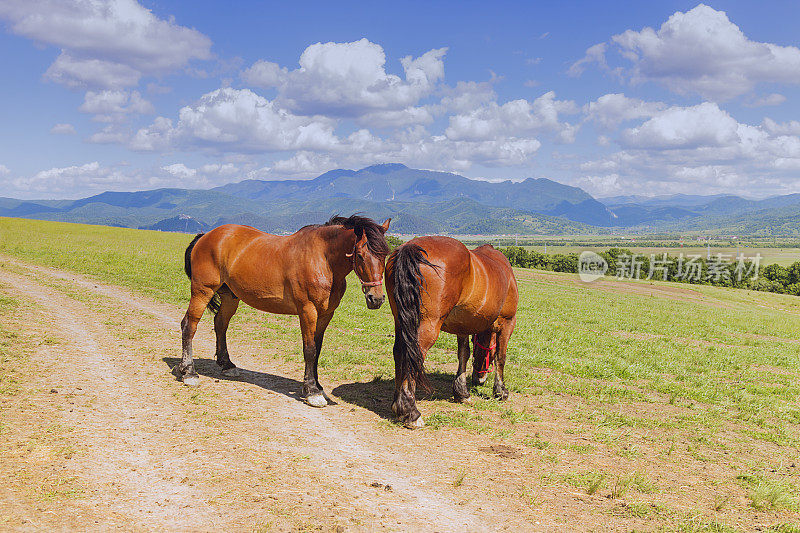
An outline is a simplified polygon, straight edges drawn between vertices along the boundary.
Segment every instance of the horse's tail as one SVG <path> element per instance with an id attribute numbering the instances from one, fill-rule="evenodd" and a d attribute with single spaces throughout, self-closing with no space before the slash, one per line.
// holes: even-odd
<path id="1" fill-rule="evenodd" d="M 421 291 L 424 283 L 419 266 L 423 264 L 438 268 L 427 260 L 427 253 L 418 244 L 408 243 L 399 247 L 389 259 L 393 265 L 393 296 L 396 306 L 397 331 L 393 350 L 396 360 L 400 361 L 403 377 L 410 377 L 424 389 L 431 390 L 424 368 L 424 358 L 419 345 L 419 328 L 421 320 Z"/>
<path id="2" fill-rule="evenodd" d="M 191 253 L 197 242 L 201 237 L 205 235 L 204 233 L 200 233 L 195 236 L 188 246 L 185 251 L 184 258 L 184 270 L 188 278 L 191 280 L 192 276 Z"/>
<path id="3" fill-rule="evenodd" d="M 188 278 L 191 280 L 192 276 L 191 253 L 198 240 L 206 234 L 204 232 L 196 235 L 185 250 L 184 259 L 184 270 Z M 221 300 L 219 294 L 215 293 L 207 306 L 207 308 L 215 315 L 218 311 L 221 304 Z"/>

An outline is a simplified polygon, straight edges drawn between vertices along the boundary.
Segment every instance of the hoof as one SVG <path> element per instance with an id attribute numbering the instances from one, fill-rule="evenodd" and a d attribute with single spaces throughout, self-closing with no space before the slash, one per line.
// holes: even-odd
<path id="1" fill-rule="evenodd" d="M 318 407 L 319 408 L 327 406 L 328 403 L 323 393 L 319 393 L 306 397 L 305 402 L 314 407 Z"/>
<path id="2" fill-rule="evenodd" d="M 225 369 L 221 371 L 221 374 L 226 377 L 240 377 L 240 372 L 238 368 L 236 367 L 230 367 L 232 368 Z"/>
<path id="3" fill-rule="evenodd" d="M 499 400 L 503 401 L 507 400 L 509 396 L 509 392 L 507 390 L 504 390 L 500 391 L 495 391 L 494 393 L 494 397 Z"/>
<path id="4" fill-rule="evenodd" d="M 454 398 L 455 402 L 463 404 L 467 404 L 470 405 L 473 403 L 472 396 L 462 397 L 455 396 Z"/>
<path id="5" fill-rule="evenodd" d="M 488 375 L 489 374 L 486 374 L 481 377 L 476 376 L 473 374 L 472 380 L 472 384 L 476 386 L 482 385 L 487 381 Z"/>
<path id="6" fill-rule="evenodd" d="M 406 428 L 411 429 L 416 429 L 421 428 L 425 426 L 425 423 L 422 416 L 419 416 L 415 421 L 411 422 L 407 422 L 404 424 Z"/>
<path id="7" fill-rule="evenodd" d="M 184 385 L 191 387 L 195 387 L 199 386 L 199 376 L 195 374 L 193 375 L 184 375 L 182 379 Z"/>

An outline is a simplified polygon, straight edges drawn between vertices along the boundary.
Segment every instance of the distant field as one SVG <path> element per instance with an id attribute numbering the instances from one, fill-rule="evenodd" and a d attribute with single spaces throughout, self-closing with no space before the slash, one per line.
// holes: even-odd
<path id="1" fill-rule="evenodd" d="M 659 256 L 666 253 L 671 256 L 677 256 L 682 253 L 686 255 L 699 255 L 705 258 L 709 252 L 713 258 L 718 254 L 723 254 L 723 258 L 734 259 L 741 253 L 747 258 L 751 258 L 761 254 L 761 264 L 766 265 L 776 263 L 782 266 L 788 266 L 795 262 L 800 260 L 800 248 L 787 248 L 741 247 L 718 247 L 712 246 L 708 248 L 704 246 L 664 247 L 642 247 L 632 246 L 620 243 L 613 246 L 623 247 L 633 252 L 647 255 L 654 254 Z M 560 254 L 579 253 L 585 250 L 600 252 L 608 250 L 612 245 L 604 246 L 549 246 L 523 246 L 527 249 L 553 254 L 560 253 Z"/>
<path id="2" fill-rule="evenodd" d="M 419 403 L 429 427 L 412 435 L 396 427 L 397 439 L 421 439 L 432 431 L 436 440 L 458 450 L 466 438 L 522 450 L 503 470 L 503 483 L 492 485 L 471 476 L 473 464 L 453 465 L 451 492 L 468 483 L 465 500 L 500 489 L 514 511 L 524 517 L 559 516 L 566 529 L 586 529 L 586 524 L 616 524 L 627 530 L 702 531 L 797 531 L 800 515 L 800 298 L 776 294 L 658 282 L 619 282 L 608 279 L 589 284 L 580 283 L 574 275 L 517 269 L 520 291 L 518 325 L 510 345 L 506 380 L 513 397 L 506 404 L 490 399 L 490 387 L 475 388 L 472 406 L 450 403 L 450 385 L 455 367 L 455 338 L 444 334 L 429 355 L 427 367 L 437 388 L 433 397 Z M 0 218 L 0 253 L 33 263 L 79 272 L 134 289 L 162 302 L 184 305 L 189 285 L 182 270 L 183 250 L 190 239 L 188 235 Z M 393 376 L 391 314 L 387 305 L 377 311 L 366 310 L 357 283 L 352 282 L 327 334 L 319 373 L 324 383 L 339 383 L 332 391 L 345 403 L 377 410 L 388 418 L 388 406 L 374 407 L 390 393 Z M 261 342 L 265 358 L 302 368 L 296 318 L 261 314 L 243 306 L 232 324 L 231 358 L 236 361 L 237 342 Z M 761 253 L 764 262 L 787 265 L 800 259 L 796 250 L 742 247 L 745 256 Z M 705 248 L 634 248 L 641 253 L 705 253 Z M 579 252 L 584 248 L 547 246 L 547 253 Z M 712 253 L 737 253 L 735 248 L 712 248 Z M 175 331 L 174 355 L 178 353 L 179 339 Z M 236 432 L 236 421 L 225 429 Z"/>

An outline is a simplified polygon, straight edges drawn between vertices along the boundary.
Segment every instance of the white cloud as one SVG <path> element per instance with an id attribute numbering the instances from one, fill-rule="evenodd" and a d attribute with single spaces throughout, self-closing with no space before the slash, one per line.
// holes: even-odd
<path id="1" fill-rule="evenodd" d="M 668 108 L 659 112 L 638 126 L 624 130 L 619 140 L 624 149 L 597 159 L 580 163 L 579 170 L 588 174 L 578 183 L 598 191 L 608 189 L 610 183 L 618 184 L 624 194 L 711 193 L 779 194 L 800 191 L 796 173 L 800 168 L 800 124 L 795 121 L 781 124 L 768 118 L 759 126 L 740 123 L 715 104 L 706 102 L 697 106 Z M 608 176 L 617 176 L 614 181 Z"/>
<path id="2" fill-rule="evenodd" d="M 162 166 L 161 169 L 173 176 L 183 179 L 195 177 L 197 174 L 197 170 L 188 167 L 182 163 L 177 163 L 165 166 Z"/>
<path id="3" fill-rule="evenodd" d="M 800 121 L 791 121 L 784 123 L 779 123 L 767 117 L 763 121 L 763 126 L 770 134 L 777 135 L 796 135 L 800 136 Z"/>
<path id="4" fill-rule="evenodd" d="M 418 58 L 407 56 L 400 60 L 405 74 L 405 79 L 385 71 L 386 56 L 382 47 L 365 39 L 354 42 L 342 43 L 317 43 L 306 48 L 299 60 L 299 68 L 291 70 L 268 61 L 259 61 L 243 72 L 242 77 L 245 82 L 257 87 L 277 87 L 278 93 L 276 100 L 280 105 L 299 115 L 323 114 L 334 117 L 360 117 L 378 112 L 401 111 L 416 105 L 420 99 L 430 95 L 444 75 L 443 59 L 447 48 L 430 50 Z"/>
<path id="5" fill-rule="evenodd" d="M 746 104 L 750 107 L 756 107 L 775 106 L 780 105 L 786 101 L 786 96 L 776 93 L 771 93 L 771 94 L 759 97 Z"/>
<path id="6" fill-rule="evenodd" d="M 333 148 L 339 141 L 333 133 L 334 123 L 323 117 L 300 117 L 280 108 L 274 103 L 246 89 L 222 88 L 203 95 L 195 104 L 181 108 L 177 124 L 164 117 L 158 117 L 151 126 L 139 130 L 132 139 L 131 147 L 138 150 L 159 150 L 180 147 L 194 147 L 221 150 L 260 152 L 294 150 L 324 150 Z"/>
<path id="7" fill-rule="evenodd" d="M 85 95 L 84 103 L 78 108 L 81 112 L 95 115 L 94 120 L 101 122 L 120 122 L 129 114 L 151 114 L 155 111 L 153 105 L 142 97 L 138 91 L 110 90 L 102 91 L 88 91 Z"/>
<path id="8" fill-rule="evenodd" d="M 602 67 L 607 67 L 605 56 L 608 47 L 607 43 L 599 43 L 588 48 L 583 58 L 572 64 L 567 73 L 572 76 L 580 76 L 590 64 L 597 63 Z"/>
<path id="9" fill-rule="evenodd" d="M 511 101 L 501 105 L 491 102 L 468 113 L 451 116 L 445 135 L 452 140 L 486 140 L 502 137 L 529 135 L 550 131 L 556 132 L 565 142 L 571 142 L 575 132 L 575 126 L 559 121 L 559 113 L 574 113 L 578 110 L 573 101 L 556 100 L 555 93 L 551 91 L 541 96 L 532 102 L 522 99 Z"/>
<path id="10" fill-rule="evenodd" d="M 0 176 L 6 176 L 10 175 L 10 170 L 4 165 L 0 164 Z"/>
<path id="11" fill-rule="evenodd" d="M 639 99 L 629 98 L 622 94 L 605 94 L 582 108 L 587 120 L 593 121 L 608 129 L 614 129 L 622 123 L 630 120 L 651 117 L 667 107 L 663 102 L 647 102 Z"/>
<path id="12" fill-rule="evenodd" d="M 638 127 L 624 130 L 621 137 L 622 144 L 629 147 L 670 149 L 675 148 L 696 148 L 702 146 L 725 146 L 739 141 L 739 123 L 726 112 L 713 103 L 705 102 L 699 105 L 690 107 L 673 107 L 660 112 Z"/>
<path id="13" fill-rule="evenodd" d="M 57 123 L 51 128 L 50 133 L 55 134 L 64 135 L 68 135 L 75 134 L 76 131 L 73 125 L 68 123 Z"/>
<path id="14" fill-rule="evenodd" d="M 196 30 L 181 26 L 170 20 L 161 19 L 134 0 L 42 0 L 35 2 L 24 0 L 6 0 L 0 4 L 0 17 L 9 21 L 11 31 L 39 42 L 62 48 L 62 53 L 46 73 L 48 78 L 69 86 L 85 86 L 107 88 L 117 88 L 135 85 L 142 75 L 157 75 L 183 68 L 193 59 L 210 59 L 210 39 Z"/>
<path id="15" fill-rule="evenodd" d="M 604 197 L 617 195 L 625 192 L 625 187 L 621 181 L 619 175 L 615 174 L 610 174 L 601 176 L 587 176 L 581 177 L 578 181 L 579 186 L 594 196 L 599 197 Z"/>
<path id="16" fill-rule="evenodd" d="M 800 48 L 753 41 L 747 38 L 736 24 L 730 21 L 725 13 L 701 4 L 685 13 L 676 11 L 658 30 L 648 27 L 640 31 L 628 30 L 611 38 L 614 48 L 632 66 L 619 72 L 633 83 L 656 82 L 679 94 L 696 93 L 706 98 L 724 100 L 751 92 L 758 83 L 775 83 L 800 84 Z M 599 44 L 587 50 L 587 55 L 570 67 L 571 74 L 579 74 L 590 63 L 595 62 L 606 68 L 606 50 Z"/>

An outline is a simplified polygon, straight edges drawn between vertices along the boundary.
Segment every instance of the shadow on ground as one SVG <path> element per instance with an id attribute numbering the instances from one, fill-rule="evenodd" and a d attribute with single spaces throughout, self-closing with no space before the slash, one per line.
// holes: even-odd
<path id="1" fill-rule="evenodd" d="M 196 371 L 199 375 L 223 381 L 237 381 L 251 384 L 286 396 L 302 402 L 305 401 L 301 395 L 302 382 L 296 380 L 268 373 L 249 370 L 239 367 L 239 377 L 225 377 L 214 359 L 194 358 L 194 364 Z M 173 369 L 181 362 L 180 358 L 166 357 L 162 359 L 174 375 L 178 376 Z"/>
<path id="2" fill-rule="evenodd" d="M 367 382 L 357 382 L 339 385 L 332 390 L 333 394 L 345 401 L 371 411 L 384 419 L 391 420 L 395 418 L 391 410 L 394 393 L 394 379 L 377 378 Z M 433 391 L 427 392 L 417 391 L 417 400 L 453 400 L 452 383 L 456 376 L 452 373 L 435 371 L 427 374 Z"/>

